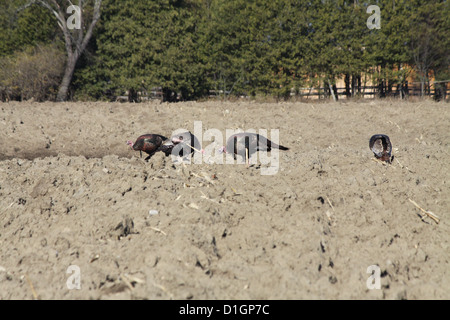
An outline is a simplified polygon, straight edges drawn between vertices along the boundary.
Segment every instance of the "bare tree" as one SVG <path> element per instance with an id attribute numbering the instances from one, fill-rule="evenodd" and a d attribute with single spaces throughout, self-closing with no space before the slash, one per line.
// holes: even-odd
<path id="1" fill-rule="evenodd" d="M 431 1 L 429 5 L 419 7 L 411 22 L 410 36 L 411 58 L 419 77 L 421 84 L 421 95 L 425 96 L 425 88 L 430 94 L 430 75 L 436 76 L 440 72 L 448 70 L 448 42 L 448 15 L 445 15 L 447 3 L 440 1 Z"/>
<path id="2" fill-rule="evenodd" d="M 430 35 L 424 35 L 419 36 L 416 40 L 411 42 L 413 46 L 412 51 L 413 60 L 415 64 L 420 80 L 421 86 L 421 96 L 423 97 L 425 94 L 425 84 L 429 85 L 429 73 L 434 61 L 436 57 L 435 52 L 432 47 L 432 43 L 430 40 Z"/>
<path id="3" fill-rule="evenodd" d="M 94 27 L 100 18 L 100 10 L 102 0 L 94 0 L 94 6 L 91 20 L 87 29 L 84 22 L 84 17 L 87 12 L 86 8 L 87 0 L 78 0 L 78 7 L 76 11 L 74 7 L 76 16 L 75 19 L 79 19 L 76 24 L 75 29 L 68 25 L 68 22 L 65 17 L 65 13 L 67 9 L 62 7 L 62 3 L 66 2 L 69 8 L 74 6 L 70 0 L 63 1 L 53 0 L 31 0 L 18 10 L 23 10 L 33 5 L 40 5 L 51 11 L 56 18 L 59 26 L 63 32 L 67 57 L 64 75 L 58 91 L 57 98 L 58 101 L 65 101 L 67 98 L 69 86 L 71 82 L 77 61 L 86 48 L 89 41 L 92 36 Z"/>

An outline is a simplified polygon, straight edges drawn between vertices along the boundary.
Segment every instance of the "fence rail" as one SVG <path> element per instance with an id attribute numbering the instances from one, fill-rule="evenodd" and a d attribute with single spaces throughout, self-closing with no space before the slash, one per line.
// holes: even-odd
<path id="1" fill-rule="evenodd" d="M 364 86 L 356 90 L 350 90 L 350 92 L 344 87 L 334 88 L 335 92 L 339 97 L 359 97 L 363 98 L 366 96 L 390 96 L 394 97 L 402 95 L 407 96 L 422 96 L 422 88 L 419 86 L 408 86 L 408 88 L 400 88 L 394 87 L 389 90 L 387 90 L 380 92 L 379 87 L 377 86 Z M 297 94 L 294 90 L 291 92 L 291 96 L 309 97 L 328 97 L 331 95 L 329 87 L 315 87 L 311 88 L 299 88 Z M 434 96 L 441 93 L 438 92 L 443 89 L 439 88 L 424 88 L 423 96 Z M 444 91 L 450 90 L 448 84 L 447 87 Z"/>
<path id="2" fill-rule="evenodd" d="M 389 97 L 397 97 L 404 98 L 408 96 L 424 96 L 439 97 L 439 100 L 445 100 L 448 96 L 447 92 L 450 91 L 450 79 L 443 81 L 436 81 L 428 83 L 422 88 L 421 83 L 417 82 L 406 83 L 404 86 L 393 86 L 389 88 L 385 86 L 380 92 L 380 86 L 362 86 L 354 88 L 334 87 L 333 92 L 337 99 L 357 97 L 362 98 Z M 330 99 L 332 95 L 329 87 L 304 87 L 291 90 L 290 96 L 305 99 Z M 163 101 L 164 97 L 162 87 L 153 87 L 153 88 L 136 92 L 137 96 L 137 101 L 145 101 L 158 100 Z M 231 93 L 230 91 L 216 90 L 209 90 L 209 98 L 228 97 Z M 127 90 L 124 95 L 114 96 L 113 101 L 123 102 L 132 101 Z M 9 101 L 8 96 L 0 95 L 0 101 Z M 244 93 L 239 95 L 242 99 L 250 97 Z M 6 93 L 6 88 L 0 87 L 0 93 Z M 439 86 L 434 85 L 439 83 Z"/>
<path id="3" fill-rule="evenodd" d="M 340 87 L 333 87 L 333 92 L 337 99 L 357 97 L 362 98 L 387 97 L 397 97 L 404 98 L 408 96 L 427 96 L 436 97 L 437 94 L 442 99 L 447 99 L 447 93 L 450 89 L 450 80 L 446 80 L 444 81 L 437 81 L 426 83 L 423 89 L 420 82 L 412 82 L 403 84 L 403 86 L 372 86 L 363 86 L 350 88 Z M 290 93 L 290 97 L 295 97 L 317 99 L 327 99 L 333 96 L 330 90 L 330 87 L 301 87 L 303 88 L 292 89 Z M 221 90 L 210 90 L 209 94 L 209 98 L 228 96 L 229 92 Z M 440 84 L 444 83 L 444 85 L 435 86 L 438 82 Z M 242 97 L 249 97 L 245 94 L 241 94 Z M 434 89 L 430 87 L 433 85 Z"/>

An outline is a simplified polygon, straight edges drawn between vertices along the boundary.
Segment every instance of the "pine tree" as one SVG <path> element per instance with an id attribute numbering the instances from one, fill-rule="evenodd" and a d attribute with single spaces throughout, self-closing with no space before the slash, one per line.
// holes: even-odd
<path id="1" fill-rule="evenodd" d="M 104 2 L 103 21 L 98 31 L 97 43 L 98 65 L 97 71 L 105 81 L 107 88 L 117 94 L 126 90 L 132 92 L 144 91 L 159 86 L 163 89 L 165 100 L 174 100 L 179 93 L 183 100 L 190 99 L 205 95 L 206 90 L 203 66 L 200 55 L 196 49 L 200 16 L 198 12 L 201 8 L 200 3 L 193 1 L 178 1 L 164 0 L 160 1 L 126 0 L 119 2 L 110 0 Z M 130 100 L 136 99 L 136 95 L 131 95 Z"/>

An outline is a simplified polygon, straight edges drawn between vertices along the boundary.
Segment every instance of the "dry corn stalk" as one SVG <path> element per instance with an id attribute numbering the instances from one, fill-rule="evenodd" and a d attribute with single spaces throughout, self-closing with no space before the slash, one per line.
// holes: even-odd
<path id="1" fill-rule="evenodd" d="M 432 219 L 438 224 L 440 220 L 440 218 L 430 211 L 428 211 L 422 208 L 414 201 L 410 199 L 408 199 L 409 201 L 419 209 L 426 215 Z M 421 215 L 423 220 L 424 216 L 424 215 Z"/>

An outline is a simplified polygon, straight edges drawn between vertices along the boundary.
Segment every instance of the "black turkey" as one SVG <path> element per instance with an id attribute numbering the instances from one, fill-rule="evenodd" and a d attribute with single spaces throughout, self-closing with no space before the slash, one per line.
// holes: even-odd
<path id="1" fill-rule="evenodd" d="M 388 136 L 383 134 L 376 134 L 371 137 L 369 142 L 369 146 L 372 151 L 377 159 L 391 163 L 394 158 L 394 156 L 391 157 L 392 147 L 390 140 Z"/>
<path id="2" fill-rule="evenodd" d="M 173 146 L 172 144 L 165 144 L 163 143 L 169 139 L 161 135 L 155 134 L 145 134 L 138 137 L 134 143 L 131 141 L 127 141 L 127 145 L 129 145 L 132 149 L 136 151 L 140 151 L 141 156 L 142 158 L 142 152 L 148 153 L 148 157 L 145 158 L 145 161 L 148 161 L 156 152 L 160 151 L 164 152 L 167 157 L 171 153 Z"/>
<path id="3" fill-rule="evenodd" d="M 203 153 L 204 152 L 198 139 L 191 132 L 187 131 L 176 135 L 172 136 L 171 141 L 173 145 L 173 149 L 171 151 L 172 155 L 176 155 L 183 157 L 194 153 L 195 151 Z"/>
<path id="4" fill-rule="evenodd" d="M 281 150 L 289 150 L 289 148 L 276 144 L 271 141 L 263 136 L 255 133 L 242 132 L 233 135 L 228 138 L 226 145 L 220 151 L 228 153 L 233 154 L 235 161 L 238 155 L 242 156 L 244 160 L 246 160 L 247 164 L 252 154 L 258 151 L 271 151 L 272 147 Z"/>

